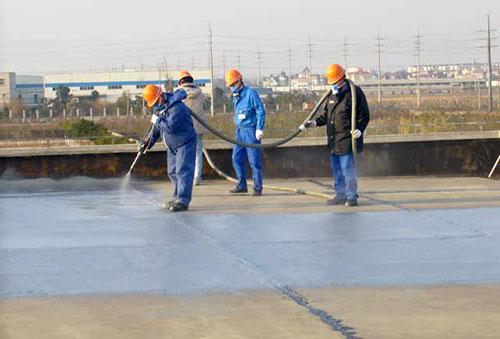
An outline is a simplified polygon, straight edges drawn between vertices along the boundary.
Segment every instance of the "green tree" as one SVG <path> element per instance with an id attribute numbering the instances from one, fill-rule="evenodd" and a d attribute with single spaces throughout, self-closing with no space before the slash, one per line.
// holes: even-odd
<path id="1" fill-rule="evenodd" d="M 90 98 L 91 101 L 93 102 L 97 101 L 100 95 L 98 91 L 97 90 L 93 90 L 91 93 Z"/>
<path id="2" fill-rule="evenodd" d="M 19 95 L 15 100 L 11 101 L 10 106 L 11 107 L 9 107 L 12 112 L 14 117 L 17 118 L 21 118 L 22 116 L 22 111 L 27 109 L 27 107 L 22 99 L 21 95 L 20 97 Z"/>
<path id="3" fill-rule="evenodd" d="M 65 86 L 59 86 L 56 90 L 56 97 L 55 102 L 57 107 L 66 109 L 67 107 L 68 102 L 72 101 L 71 100 L 70 88 L 69 88 Z"/>
<path id="4" fill-rule="evenodd" d="M 9 109 L 8 105 L 4 102 L 0 107 L 0 117 L 3 118 L 8 118 L 9 116 Z"/>
<path id="5" fill-rule="evenodd" d="M 145 104 L 142 96 L 136 95 L 132 101 L 131 104 L 134 114 L 142 114 L 144 110 L 144 104 Z"/>
<path id="6" fill-rule="evenodd" d="M 224 105 L 226 105 L 226 108 L 230 108 L 231 102 L 231 101 L 225 91 L 219 87 L 215 87 L 214 90 L 214 109 L 218 111 L 222 110 Z M 208 101 L 208 108 L 210 105 L 210 101 Z"/>
<path id="7" fill-rule="evenodd" d="M 61 126 L 64 130 L 67 136 L 76 137 L 90 137 L 105 136 L 108 134 L 107 129 L 103 126 L 92 121 L 80 119 L 77 120 L 66 120 L 61 123 Z"/>
<path id="8" fill-rule="evenodd" d="M 129 114 L 128 109 L 130 109 L 131 102 L 130 98 L 126 92 L 123 92 L 121 97 L 118 98 L 116 102 L 116 106 L 119 108 L 121 116 L 122 115 L 127 115 Z"/>

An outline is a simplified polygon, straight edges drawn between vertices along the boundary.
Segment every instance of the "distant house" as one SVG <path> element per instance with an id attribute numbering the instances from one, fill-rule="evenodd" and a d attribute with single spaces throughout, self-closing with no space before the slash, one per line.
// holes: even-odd
<path id="1" fill-rule="evenodd" d="M 288 86 L 289 84 L 289 76 L 283 71 L 282 70 L 278 76 L 278 80 L 279 86 Z"/>
<path id="2" fill-rule="evenodd" d="M 279 86 L 279 82 L 278 78 L 272 75 L 271 76 L 263 78 L 263 87 L 268 88 L 274 88 L 278 86 Z"/>
<path id="3" fill-rule="evenodd" d="M 346 70 L 347 76 L 347 77 L 355 82 L 364 82 L 368 80 L 371 80 L 375 78 L 375 74 L 371 69 L 357 68 L 349 68 Z"/>
<path id="4" fill-rule="evenodd" d="M 487 65 L 474 62 L 472 63 L 442 64 L 428 64 L 420 65 L 420 77 L 430 79 L 484 79 L 486 76 Z M 409 73 L 409 78 L 415 79 L 418 71 L 418 66 L 412 65 L 407 68 L 407 72 Z"/>
<path id="5" fill-rule="evenodd" d="M 306 66 L 302 72 L 292 77 L 291 84 L 292 88 L 299 89 L 306 89 L 310 86 L 321 86 L 326 84 L 326 79 L 324 75 L 320 74 L 312 74 L 308 66 Z"/>
<path id="6" fill-rule="evenodd" d="M 278 76 L 272 75 L 263 78 L 263 87 L 269 88 L 273 88 L 280 87 L 288 86 L 288 77 L 284 71 L 281 71 Z"/>

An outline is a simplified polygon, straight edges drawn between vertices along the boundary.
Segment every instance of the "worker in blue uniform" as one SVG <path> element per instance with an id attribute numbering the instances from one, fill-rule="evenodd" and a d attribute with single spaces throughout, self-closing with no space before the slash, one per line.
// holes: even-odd
<path id="1" fill-rule="evenodd" d="M 257 92 L 243 83 L 243 79 L 241 73 L 235 69 L 231 69 L 225 74 L 226 86 L 230 88 L 233 97 L 234 113 L 234 123 L 236 127 L 236 140 L 249 144 L 260 144 L 264 132 L 266 113 L 263 105 Z M 260 148 L 251 148 L 235 145 L 233 149 L 232 158 L 233 165 L 238 181 L 236 187 L 230 191 L 233 194 L 246 193 L 248 192 L 246 176 L 245 161 L 247 157 L 251 168 L 254 183 L 252 196 L 262 196 L 263 181 L 262 152 Z"/>
<path id="2" fill-rule="evenodd" d="M 146 140 L 143 144 L 141 151 L 151 148 L 161 136 L 167 148 L 167 157 L 168 173 L 173 185 L 173 190 L 172 199 L 164 206 L 173 212 L 179 212 L 188 210 L 192 197 L 196 150 L 196 134 L 189 108 L 181 101 L 186 98 L 187 94 L 182 88 L 172 93 L 164 93 L 159 86 L 153 85 L 147 85 L 144 90 L 144 98 L 149 107 L 154 107 L 154 113 L 152 116 L 151 121 L 154 125 L 150 140 Z"/>

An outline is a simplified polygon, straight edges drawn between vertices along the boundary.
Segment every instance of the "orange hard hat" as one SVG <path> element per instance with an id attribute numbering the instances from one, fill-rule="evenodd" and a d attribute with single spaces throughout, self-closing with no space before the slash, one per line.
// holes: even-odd
<path id="1" fill-rule="evenodd" d="M 338 64 L 332 64 L 328 66 L 326 74 L 328 84 L 332 84 L 336 83 L 345 77 L 345 70 Z"/>
<path id="2" fill-rule="evenodd" d="M 193 78 L 192 77 L 192 75 L 186 70 L 181 70 L 178 75 L 178 79 L 179 83 L 182 79 L 189 77 Z"/>
<path id="3" fill-rule="evenodd" d="M 242 76 L 240 72 L 236 69 L 231 69 L 226 73 L 225 77 L 226 85 L 227 87 L 231 86 L 235 83 L 240 80 L 242 80 Z"/>
<path id="4" fill-rule="evenodd" d="M 162 91 L 160 87 L 156 85 L 150 84 L 144 88 L 143 95 L 144 98 L 147 103 L 147 106 L 150 107 L 154 106 L 154 105 L 160 97 L 162 93 Z"/>

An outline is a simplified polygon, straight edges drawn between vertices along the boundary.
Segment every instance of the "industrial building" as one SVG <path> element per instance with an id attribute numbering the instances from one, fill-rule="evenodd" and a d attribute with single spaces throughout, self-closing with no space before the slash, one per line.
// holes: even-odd
<path id="1" fill-rule="evenodd" d="M 28 106 L 34 106 L 42 103 L 42 100 L 44 96 L 44 85 L 43 76 L 33 75 L 20 75 L 13 72 L 0 72 L 0 91 L 1 103 L 5 104 L 15 99 L 20 99 Z"/>
<path id="2" fill-rule="evenodd" d="M 93 91 L 97 91 L 99 95 L 106 98 L 107 100 L 114 101 L 125 93 L 132 97 L 136 95 L 142 95 L 143 88 L 148 84 L 159 84 L 164 85 L 167 79 L 171 80 L 173 86 L 177 86 L 177 72 L 167 72 L 132 70 L 124 70 L 120 71 L 99 71 L 75 72 L 48 74 L 44 74 L 45 84 L 45 98 L 52 99 L 56 97 L 56 92 L 58 87 L 63 86 L 68 87 L 72 95 L 76 97 L 81 97 L 90 96 Z M 192 74 L 196 83 L 206 94 L 210 94 L 210 75 L 208 71 L 193 71 Z"/>
<path id="3" fill-rule="evenodd" d="M 143 88 L 150 83 L 165 85 L 167 79 L 171 81 L 173 87 L 177 86 L 177 71 L 168 72 L 124 70 L 122 71 L 89 71 L 46 74 L 42 76 L 34 75 L 20 75 L 13 72 L 6 72 L 0 73 L 0 91 L 1 103 L 7 104 L 14 99 L 19 98 L 28 106 L 34 106 L 42 103 L 43 98 L 55 99 L 58 86 L 67 86 L 74 97 L 83 97 L 90 96 L 95 90 L 108 101 L 115 101 L 125 93 L 132 97 L 142 94 Z M 206 95 L 210 95 L 211 88 L 210 75 L 209 71 L 191 71 L 196 83 Z"/>

